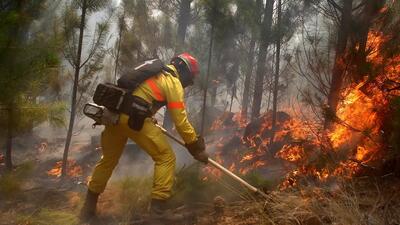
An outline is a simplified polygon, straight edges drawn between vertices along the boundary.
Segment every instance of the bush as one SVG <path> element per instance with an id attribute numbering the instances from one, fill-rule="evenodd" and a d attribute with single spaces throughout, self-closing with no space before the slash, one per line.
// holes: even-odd
<path id="1" fill-rule="evenodd" d="M 33 171 L 34 164 L 31 162 L 27 162 L 17 167 L 15 171 L 7 172 L 3 175 L 0 178 L 0 190 L 1 196 L 3 196 L 6 198 L 14 197 L 21 190 L 21 186 L 26 178 L 30 176 L 32 169 Z"/>
<path id="2" fill-rule="evenodd" d="M 150 192 L 152 185 L 152 177 L 138 178 L 126 177 L 122 179 L 117 181 L 110 184 L 109 189 L 105 195 L 113 194 L 111 196 L 113 208 L 113 212 L 108 212 L 108 213 L 116 215 L 121 218 L 121 223 L 125 224 L 132 220 L 135 215 L 139 215 L 145 212 L 147 208 L 150 198 Z"/>

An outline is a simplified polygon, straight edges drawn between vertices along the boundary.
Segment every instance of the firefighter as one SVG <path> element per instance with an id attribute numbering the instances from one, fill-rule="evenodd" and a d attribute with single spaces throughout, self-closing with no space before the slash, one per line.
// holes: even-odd
<path id="1" fill-rule="evenodd" d="M 167 203 L 171 195 L 171 190 L 173 185 L 176 162 L 175 155 L 171 147 L 166 138 L 150 117 L 145 119 L 142 127 L 139 132 L 131 129 L 128 124 L 129 116 L 121 112 L 119 123 L 113 126 L 106 126 L 101 135 L 102 156 L 100 160 L 96 165 L 88 185 L 88 189 L 86 199 L 81 212 L 81 218 L 84 220 L 89 220 L 96 217 L 96 207 L 99 195 L 103 192 L 110 177 L 118 162 L 128 138 L 135 142 L 139 147 L 149 154 L 154 162 L 154 177 L 151 195 L 151 200 L 150 215 L 156 217 L 163 217 L 163 214 L 167 212 Z M 186 144 L 186 146 L 191 155 L 197 160 L 204 163 L 208 163 L 208 155 L 205 151 L 205 146 L 204 139 L 196 134 L 194 129 L 188 120 L 184 102 L 184 88 L 193 84 L 193 80 L 199 73 L 199 66 L 197 61 L 194 57 L 187 53 L 183 53 L 173 58 L 170 63 L 167 71 L 164 70 L 157 75 L 148 79 L 132 92 L 132 96 L 137 96 L 152 104 L 152 109 L 153 115 L 162 105 L 166 105 L 169 112 L 178 132 Z"/>

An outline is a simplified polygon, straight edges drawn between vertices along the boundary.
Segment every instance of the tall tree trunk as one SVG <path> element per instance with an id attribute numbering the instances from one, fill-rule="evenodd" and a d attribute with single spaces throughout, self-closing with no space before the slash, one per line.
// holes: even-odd
<path id="1" fill-rule="evenodd" d="M 177 45 L 175 51 L 176 54 L 179 54 L 184 48 L 184 44 L 186 37 L 187 29 L 190 23 L 191 17 L 191 10 L 190 5 L 192 1 L 193 0 L 181 0 L 180 3 L 178 19 L 177 39 Z"/>
<path id="2" fill-rule="evenodd" d="M 210 102 L 211 102 L 210 104 L 212 107 L 215 106 L 216 102 L 218 89 L 218 85 L 214 83 L 213 83 L 211 88 L 210 95 Z"/>
<path id="3" fill-rule="evenodd" d="M 180 3 L 178 18 L 177 39 L 177 41 L 175 49 L 175 55 L 180 54 L 184 49 L 184 45 L 186 37 L 187 29 L 190 23 L 191 17 L 191 10 L 190 5 L 193 0 L 181 0 Z M 172 119 L 167 109 L 165 108 L 164 116 L 163 121 L 163 127 L 168 130 L 172 129 L 173 125 Z"/>
<path id="4" fill-rule="evenodd" d="M 281 22 L 281 11 L 282 5 L 281 0 L 278 0 L 277 19 L 277 30 L 276 51 L 275 72 L 274 78 L 273 95 L 272 120 L 271 137 L 270 143 L 272 144 L 274 142 L 274 138 L 276 130 L 277 113 L 278 93 L 279 76 L 280 70 L 280 59 L 281 39 L 281 34 L 280 30 Z"/>
<path id="5" fill-rule="evenodd" d="M 338 37 L 336 47 L 336 51 L 335 60 L 332 72 L 332 79 L 330 88 L 328 96 L 328 106 L 333 116 L 336 112 L 336 111 L 340 96 L 340 92 L 343 82 L 346 70 L 345 55 L 350 32 L 350 26 L 352 19 L 352 4 L 353 0 L 343 0 L 343 6 L 340 25 L 338 32 Z M 325 128 L 328 128 L 332 120 L 332 116 L 328 116 L 326 119 Z"/>
<path id="6" fill-rule="evenodd" d="M 367 54 L 366 50 L 369 32 L 373 22 L 374 17 L 377 15 L 384 4 L 384 1 L 370 1 L 370 0 L 365 2 L 365 5 L 363 9 L 362 14 L 359 20 L 360 26 L 360 31 L 357 35 L 357 40 L 358 48 L 356 61 L 357 71 L 356 75 L 359 75 L 355 79 L 360 79 L 367 73 L 368 73 L 366 64 L 366 60 Z"/>
<path id="7" fill-rule="evenodd" d="M 260 116 L 260 112 L 262 99 L 264 78 L 266 71 L 265 65 L 268 47 L 270 43 L 270 35 L 271 31 L 272 19 L 274 0 L 267 0 L 264 12 L 264 16 L 263 21 L 261 27 L 261 34 L 259 42 L 260 44 L 257 65 L 255 88 L 253 98 L 252 113 L 251 118 L 254 119 Z"/>
<path id="8" fill-rule="evenodd" d="M 80 30 L 78 48 L 77 57 L 74 68 L 75 69 L 73 89 L 72 93 L 71 104 L 71 110 L 70 117 L 69 126 L 66 139 L 65 147 L 63 156 L 62 171 L 62 177 L 65 177 L 67 173 L 67 166 L 68 154 L 72 136 L 75 119 L 76 113 L 77 98 L 76 100 L 79 81 L 79 76 L 81 65 L 82 48 L 83 42 L 85 24 L 87 7 L 87 0 L 83 0 L 82 9 L 81 19 L 80 24 Z"/>
<path id="9" fill-rule="evenodd" d="M 210 74 L 211 84 L 209 93 L 210 97 L 210 106 L 214 107 L 217 101 L 217 97 L 219 85 L 219 80 L 218 76 L 215 75 L 218 74 L 222 74 L 226 72 L 225 70 L 220 67 L 219 67 L 215 69 L 213 74 Z M 216 44 L 213 50 L 215 53 L 213 63 L 214 61 L 216 65 L 224 65 L 223 55 L 221 50 L 217 47 L 220 47 Z"/>
<path id="10" fill-rule="evenodd" d="M 229 112 L 232 112 L 232 109 L 234 97 L 236 94 L 236 84 L 233 84 L 231 90 L 231 96 L 230 103 Z"/>
<path id="11" fill-rule="evenodd" d="M 13 127 L 14 125 L 13 120 L 14 122 L 13 114 L 14 108 L 13 110 L 14 105 L 12 103 L 8 105 L 8 116 L 7 127 L 7 140 L 5 156 L 5 161 L 7 170 L 11 171 L 13 167 L 12 161 L 12 157 L 13 139 Z"/>
<path id="12" fill-rule="evenodd" d="M 116 57 L 115 61 L 114 76 L 114 82 L 116 85 L 117 81 L 117 78 L 119 62 L 120 53 L 122 40 L 123 33 L 125 25 L 125 7 L 123 13 L 122 17 L 119 18 L 119 28 L 118 41 Z"/>
<path id="13" fill-rule="evenodd" d="M 5 159 L 6 169 L 11 171 L 13 167 L 12 158 L 12 154 L 14 131 L 14 126 L 16 126 L 15 121 L 14 115 L 15 111 L 15 100 L 11 99 L 7 105 L 8 109 L 7 134 L 6 144 Z M 7 51 L 11 51 L 9 56 L 10 60 L 10 67 L 13 69 L 17 67 L 17 54 L 13 50 L 13 48 L 18 48 L 22 42 L 23 38 L 22 26 L 23 23 L 20 18 L 17 23 L 13 26 L 11 30 L 11 34 L 12 34 L 7 43 L 6 48 Z M 23 8 L 25 4 L 23 0 L 16 0 L 15 11 L 17 12 L 17 16 L 20 16 L 24 14 Z"/>
<path id="14" fill-rule="evenodd" d="M 210 40 L 209 49 L 208 63 L 207 72 L 204 89 L 203 96 L 202 115 L 201 122 L 201 126 L 200 133 L 203 137 L 204 134 L 206 114 L 207 96 L 208 87 L 209 77 L 211 72 L 212 60 L 212 53 L 214 38 L 214 28 L 215 30 L 214 24 L 211 24 Z"/>
<path id="15" fill-rule="evenodd" d="M 244 88 L 242 98 L 241 118 L 246 119 L 248 110 L 249 102 L 250 84 L 252 76 L 253 70 L 253 66 L 255 47 L 255 37 L 253 34 L 250 43 L 250 49 L 247 58 L 247 63 L 245 79 L 244 84 Z"/>

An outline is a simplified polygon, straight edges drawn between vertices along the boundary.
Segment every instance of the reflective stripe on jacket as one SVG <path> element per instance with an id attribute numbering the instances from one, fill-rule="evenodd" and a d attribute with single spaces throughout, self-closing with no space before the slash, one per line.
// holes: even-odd
<path id="1" fill-rule="evenodd" d="M 132 94 L 138 96 L 142 98 L 148 102 L 153 104 L 156 102 L 161 103 L 165 103 L 178 132 L 185 142 L 189 144 L 194 142 L 198 139 L 195 131 L 193 127 L 188 120 L 187 114 L 185 109 L 184 98 L 184 90 L 178 78 L 164 71 L 158 75 L 147 80 L 136 89 Z M 179 75 L 173 65 L 168 65 L 169 68 L 175 71 L 175 74 Z"/>

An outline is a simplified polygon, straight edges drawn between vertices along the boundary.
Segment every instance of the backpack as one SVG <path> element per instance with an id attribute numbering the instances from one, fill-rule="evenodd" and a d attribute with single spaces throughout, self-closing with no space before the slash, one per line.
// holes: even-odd
<path id="1" fill-rule="evenodd" d="M 100 83 L 96 88 L 93 98 L 94 102 L 99 106 L 103 106 L 113 113 L 124 113 L 129 115 L 129 119 L 128 124 L 131 129 L 140 131 L 143 126 L 144 120 L 152 115 L 151 109 L 151 105 L 141 98 L 136 96 L 131 95 L 132 92 L 148 79 L 157 75 L 162 71 L 167 71 L 175 76 L 174 71 L 166 66 L 160 59 L 153 59 L 144 62 L 121 76 L 117 83 L 118 86 L 108 83 Z"/>
<path id="2" fill-rule="evenodd" d="M 144 62 L 121 76 L 118 80 L 116 85 L 109 83 L 100 83 L 96 88 L 93 98 L 94 102 L 99 105 L 107 107 L 110 110 L 116 112 L 121 112 L 121 108 L 125 108 L 129 106 L 124 106 L 124 100 L 125 96 L 131 96 L 127 93 L 131 93 L 142 84 L 146 80 L 157 75 L 162 71 L 165 70 L 169 72 L 172 71 L 159 59 L 153 59 Z M 129 109 L 122 109 L 123 112 Z"/>
<path id="3" fill-rule="evenodd" d="M 146 61 L 130 70 L 124 74 L 118 79 L 117 83 L 118 87 L 129 90 L 129 91 L 133 91 L 140 85 L 145 81 L 150 78 L 159 74 L 162 70 L 169 72 L 173 74 L 173 71 L 169 68 L 159 59 L 152 59 Z"/>

